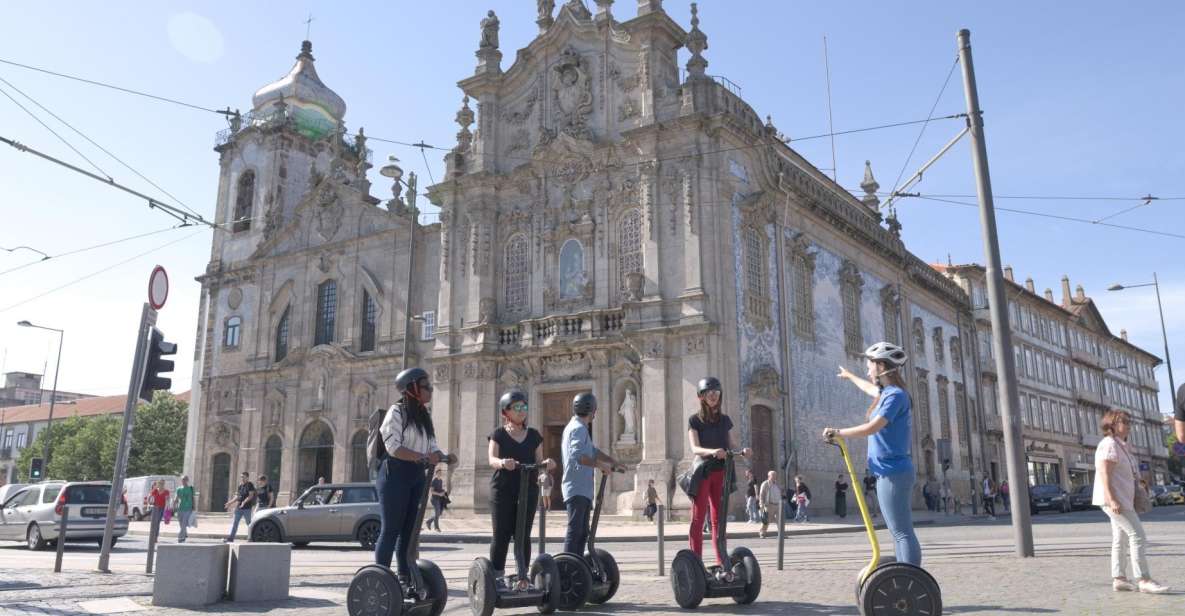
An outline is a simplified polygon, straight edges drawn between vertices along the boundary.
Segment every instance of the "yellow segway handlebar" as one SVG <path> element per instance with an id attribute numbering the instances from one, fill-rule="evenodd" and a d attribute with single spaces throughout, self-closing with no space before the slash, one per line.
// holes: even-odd
<path id="1" fill-rule="evenodd" d="M 843 437 L 835 434 L 826 439 L 831 444 L 835 445 L 840 449 L 850 480 L 872 550 L 872 560 L 860 573 L 858 580 L 863 581 L 879 563 L 880 557 L 880 548 L 869 510 L 863 494 L 862 485 L 857 478 L 851 459 L 847 445 Z"/>

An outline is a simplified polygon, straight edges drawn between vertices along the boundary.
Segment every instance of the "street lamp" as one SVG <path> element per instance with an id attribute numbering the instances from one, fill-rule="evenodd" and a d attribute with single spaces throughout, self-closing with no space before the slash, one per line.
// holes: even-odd
<path id="1" fill-rule="evenodd" d="M 1119 291 L 1132 288 L 1151 286 L 1155 287 L 1158 308 L 1162 329 L 1165 357 L 1165 361 L 1168 373 L 1170 388 L 1170 398 L 1174 412 L 1177 407 L 1176 390 L 1169 351 L 1169 347 L 1163 313 L 1163 307 L 1160 295 L 1157 274 L 1153 272 L 1153 282 L 1130 285 L 1114 284 L 1107 288 L 1108 291 Z M 1178 434 L 1182 433 L 1182 427 L 1178 425 Z"/>
<path id="2" fill-rule="evenodd" d="M 45 432 L 45 442 L 43 446 L 43 464 L 42 477 L 44 478 L 48 469 L 51 446 L 52 423 L 56 400 L 58 378 L 60 371 L 60 363 L 64 338 L 64 330 L 34 324 L 25 319 L 17 323 L 18 326 L 42 329 L 57 332 L 59 335 L 59 348 L 55 365 L 55 374 L 51 396 L 50 406 L 47 424 Z"/>
<path id="3" fill-rule="evenodd" d="M 402 356 L 402 369 L 408 369 L 409 350 L 411 339 L 411 306 L 413 275 L 414 271 L 415 241 L 417 232 L 418 212 L 415 205 L 416 199 L 416 176 L 414 172 L 408 174 L 407 180 L 403 180 L 404 171 L 398 164 L 398 158 L 393 155 L 388 157 L 389 162 L 380 169 L 380 174 L 393 180 L 392 191 L 393 197 L 388 203 L 388 210 L 405 205 L 401 193 L 404 185 L 409 189 L 406 206 L 411 216 L 408 247 L 409 253 L 405 308 L 404 342 Z"/>

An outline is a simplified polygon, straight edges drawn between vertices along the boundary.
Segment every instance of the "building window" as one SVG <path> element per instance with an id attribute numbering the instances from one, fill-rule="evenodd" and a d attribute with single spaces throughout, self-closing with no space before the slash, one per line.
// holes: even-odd
<path id="1" fill-rule="evenodd" d="M 641 216 L 639 210 L 631 209 L 622 216 L 618 224 L 618 289 L 623 292 L 627 291 L 628 273 L 640 273 L 644 271 L 641 226 Z"/>
<path id="2" fill-rule="evenodd" d="M 3 446 L 6 450 L 12 446 L 14 434 L 14 430 L 10 428 L 5 432 Z"/>
<path id="3" fill-rule="evenodd" d="M 929 404 L 929 398 L 928 375 L 926 371 L 921 369 L 916 369 L 916 381 L 917 393 L 916 397 L 918 412 L 918 433 L 921 438 L 931 435 L 931 420 Z"/>
<path id="4" fill-rule="evenodd" d="M 802 235 L 798 233 L 791 246 L 791 274 L 793 317 L 795 333 L 808 341 L 813 341 L 815 331 L 813 305 L 813 278 L 815 267 L 815 255 Z"/>
<path id="5" fill-rule="evenodd" d="M 232 316 L 225 321 L 224 332 L 224 346 L 230 348 L 236 348 L 240 345 L 241 325 L 241 318 L 238 316 Z"/>
<path id="6" fill-rule="evenodd" d="M 936 363 L 941 364 L 944 360 L 944 348 L 945 348 L 943 331 L 942 327 L 936 327 L 932 330 L 934 354 Z"/>
<path id="7" fill-rule="evenodd" d="M 743 230 L 744 238 L 745 304 L 747 315 L 750 321 L 763 327 L 770 323 L 769 308 L 769 280 L 767 262 L 768 257 L 767 238 L 764 229 L 749 227 Z"/>
<path id="8" fill-rule="evenodd" d="M 266 440 L 265 447 L 264 473 L 267 477 L 269 483 L 275 491 L 280 485 L 282 464 L 283 448 L 281 438 L 277 435 L 272 435 Z"/>
<path id="9" fill-rule="evenodd" d="M 435 311 L 427 311 L 422 314 L 421 329 L 421 340 L 427 341 L 435 339 Z"/>
<path id="10" fill-rule="evenodd" d="M 923 320 L 919 317 L 915 317 L 913 321 L 912 332 L 914 340 L 915 350 L 915 354 L 920 358 L 925 358 L 925 337 Z"/>
<path id="11" fill-rule="evenodd" d="M 863 279 L 854 263 L 846 260 L 840 272 L 841 286 L 841 298 L 843 306 L 843 313 L 845 348 L 849 353 L 858 354 L 864 352 L 864 343 L 861 328 L 861 291 L 863 283 Z"/>
<path id="12" fill-rule="evenodd" d="M 937 379 L 937 388 L 941 438 L 951 440 L 951 428 L 949 408 L 949 393 L 948 380 L 940 375 Z"/>
<path id="13" fill-rule="evenodd" d="M 510 314 L 521 314 L 528 309 L 529 266 L 528 243 L 525 234 L 518 234 L 510 239 L 505 250 L 504 271 L 505 280 L 504 285 L 504 309 Z"/>
<path id="14" fill-rule="evenodd" d="M 27 433 L 23 432 L 16 435 L 15 447 L 19 450 L 25 448 L 26 442 Z"/>
<path id="15" fill-rule="evenodd" d="M 286 357 L 289 346 L 289 322 L 290 306 L 285 308 L 280 318 L 276 327 L 275 344 L 275 361 L 280 361 Z"/>
<path id="16" fill-rule="evenodd" d="M 249 230 L 251 226 L 251 222 L 255 187 L 255 173 L 251 169 L 241 174 L 237 185 L 235 205 L 232 221 L 232 231 L 236 233 Z"/>
<path id="17" fill-rule="evenodd" d="M 950 343 L 950 352 L 952 368 L 955 373 L 958 373 L 962 371 L 962 363 L 963 361 L 960 337 L 956 336 L 951 338 Z"/>
<path id="18" fill-rule="evenodd" d="M 314 345 L 328 344 L 333 342 L 337 303 L 337 297 L 336 280 L 327 280 L 319 285 L 317 291 L 317 310 L 316 315 Z"/>
<path id="19" fill-rule="evenodd" d="M 363 296 L 361 322 L 360 351 L 366 352 L 375 350 L 376 329 L 377 321 L 377 304 L 367 290 L 363 290 Z"/>
<path id="20" fill-rule="evenodd" d="M 882 313 L 884 328 L 884 340 L 892 344 L 900 345 L 900 299 L 896 289 L 893 285 L 886 285 L 881 292 Z"/>

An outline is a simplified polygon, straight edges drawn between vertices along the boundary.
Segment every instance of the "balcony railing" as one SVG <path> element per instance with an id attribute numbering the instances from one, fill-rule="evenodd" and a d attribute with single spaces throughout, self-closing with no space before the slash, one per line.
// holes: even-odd
<path id="1" fill-rule="evenodd" d="M 292 107 L 281 109 L 273 109 L 259 112 L 251 111 L 241 116 L 240 120 L 232 120 L 232 126 L 217 132 L 215 146 L 223 146 L 240 132 L 252 127 L 260 129 L 275 127 L 289 122 L 300 132 L 311 138 L 317 138 L 333 132 L 337 126 L 322 118 L 296 114 Z M 356 136 L 343 133 L 341 137 L 343 147 L 357 157 L 359 150 Z M 364 153 L 366 161 L 371 161 L 373 153 L 368 147 Z"/>
<path id="2" fill-rule="evenodd" d="M 599 339 L 620 333 L 624 325 L 624 309 L 617 308 L 591 311 L 576 314 L 555 316 L 525 320 L 513 325 L 499 326 L 496 331 L 498 343 L 503 346 L 516 347 L 546 346 L 559 342 Z"/>

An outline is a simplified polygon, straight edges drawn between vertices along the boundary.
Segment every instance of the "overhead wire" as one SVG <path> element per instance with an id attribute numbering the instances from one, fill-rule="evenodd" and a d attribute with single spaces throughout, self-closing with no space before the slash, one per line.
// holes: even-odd
<path id="1" fill-rule="evenodd" d="M 1001 207 L 995 207 L 994 210 L 1033 216 L 1087 224 L 1103 226 L 1181 239 L 1185 239 L 1185 234 L 1175 233 L 1145 228 L 1097 221 L 1092 219 L 1068 216 L 1015 208 Z M 980 206 L 976 203 L 971 203 L 913 193 L 902 196 L 921 199 L 936 202 L 975 208 Z"/>
<path id="2" fill-rule="evenodd" d="M 138 239 L 155 235 L 183 227 L 172 225 L 171 226 L 153 231 L 138 234 L 77 249 L 53 255 L 46 255 L 41 259 L 0 271 L 1 276 L 53 259 L 57 259 L 131 241 Z"/>
<path id="3" fill-rule="evenodd" d="M 41 125 L 48 131 L 60 140 L 65 145 L 88 163 L 109 181 L 113 181 L 111 175 L 100 167 L 47 124 L 13 97 L 4 89 L 0 87 L 0 92 L 22 110 Z"/>
<path id="4" fill-rule="evenodd" d="M 922 138 L 931 118 L 940 102 L 959 62 L 957 55 L 932 106 L 927 116 L 927 120 L 923 122 L 918 134 L 905 161 L 902 166 L 900 171 L 892 186 L 894 193 L 903 189 L 900 185 L 901 180 Z"/>
<path id="5" fill-rule="evenodd" d="M 208 112 L 219 114 L 225 113 L 219 110 L 185 102 L 167 97 L 152 94 L 103 82 L 49 70 L 0 58 L 1 63 L 51 75 L 94 85 L 173 104 Z"/>

